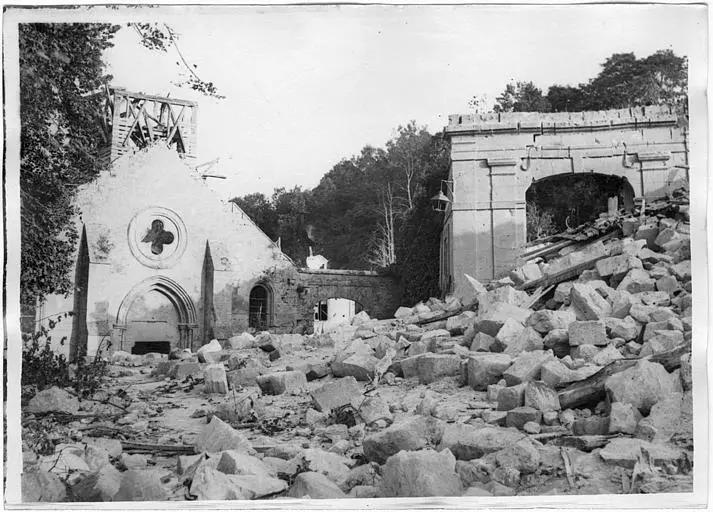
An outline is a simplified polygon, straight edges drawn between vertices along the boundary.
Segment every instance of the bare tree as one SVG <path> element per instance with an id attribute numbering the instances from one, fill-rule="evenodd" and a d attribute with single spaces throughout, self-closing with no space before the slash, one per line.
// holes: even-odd
<path id="1" fill-rule="evenodd" d="M 431 137 L 424 127 L 418 127 L 414 121 L 410 121 L 407 126 L 399 126 L 397 130 L 397 135 L 387 143 L 388 156 L 391 164 L 400 170 L 403 174 L 405 178 L 405 182 L 404 186 L 408 211 L 414 208 L 413 198 L 417 194 L 414 186 L 417 181 L 418 174 L 423 172 L 424 166 L 422 159 L 424 148 L 429 144 Z"/>
<path id="2" fill-rule="evenodd" d="M 386 192 L 382 197 L 380 212 L 382 217 L 373 235 L 371 243 L 372 247 L 369 255 L 367 261 L 374 266 L 385 268 L 396 262 L 395 248 L 394 205 L 394 198 L 390 184 L 388 184 Z"/>

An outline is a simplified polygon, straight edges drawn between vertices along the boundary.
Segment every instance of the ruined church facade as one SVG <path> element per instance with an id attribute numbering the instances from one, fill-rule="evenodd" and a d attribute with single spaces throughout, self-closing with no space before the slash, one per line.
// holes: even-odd
<path id="1" fill-rule="evenodd" d="M 196 103 L 115 90 L 111 107 L 111 165 L 92 182 L 80 187 L 73 202 L 80 214 L 73 220 L 78 234 L 71 294 L 48 296 L 36 311 L 36 323 L 49 324 L 49 320 L 70 314 L 50 330 L 53 348 L 73 358 L 108 348 L 136 353 L 167 352 L 174 347 L 195 350 L 215 337 L 222 340 L 249 329 L 277 332 L 309 332 L 313 325 L 315 304 L 337 297 L 356 301 L 373 316 L 388 317 L 399 306 L 400 288 L 394 280 L 372 272 L 323 269 L 300 269 L 238 206 L 209 187 L 200 166 L 195 166 Z"/>

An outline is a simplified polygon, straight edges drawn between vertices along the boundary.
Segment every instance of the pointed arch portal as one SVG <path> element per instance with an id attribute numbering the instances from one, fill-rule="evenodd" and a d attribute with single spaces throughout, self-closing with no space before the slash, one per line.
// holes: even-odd
<path id="1" fill-rule="evenodd" d="M 119 331 L 119 349 L 136 352 L 153 351 L 167 352 L 173 345 L 183 348 L 193 348 L 194 332 L 198 327 L 198 318 L 195 306 L 192 300 L 185 290 L 175 281 L 165 276 L 153 276 L 137 284 L 124 298 L 118 310 L 114 328 Z M 132 322 L 132 317 L 143 301 L 150 298 L 162 300 L 170 307 L 158 308 L 160 318 L 142 319 L 143 323 L 167 324 L 163 327 L 176 330 L 175 336 L 170 332 L 160 335 L 152 334 L 146 335 L 147 339 L 137 339 L 129 333 Z M 137 343 L 142 343 L 144 348 L 138 348 Z M 157 337 L 162 339 L 153 339 Z"/>

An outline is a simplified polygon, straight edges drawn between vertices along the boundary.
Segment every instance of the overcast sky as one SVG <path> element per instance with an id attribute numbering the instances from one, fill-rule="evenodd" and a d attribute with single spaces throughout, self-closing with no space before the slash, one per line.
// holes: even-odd
<path id="1" fill-rule="evenodd" d="M 144 20 L 168 22 L 180 35 L 180 48 L 204 80 L 213 81 L 225 98 L 217 101 L 171 85 L 179 70 L 176 53 L 151 52 L 138 45 L 138 35 L 124 27 L 106 56 L 115 84 L 134 91 L 198 100 L 198 162 L 221 158 L 218 171 L 230 177 L 219 185 L 226 197 L 259 191 L 269 195 L 276 186 L 312 188 L 337 161 L 358 153 L 365 144 L 383 146 L 398 125 L 413 119 L 433 132 L 443 129 L 449 114 L 467 112 L 469 98 L 486 93 L 492 101 L 510 80 L 531 80 L 545 91 L 550 84 L 578 84 L 596 75 L 603 60 L 613 53 L 632 51 L 641 58 L 661 49 L 673 49 L 675 54 L 703 58 L 706 46 L 705 11 L 702 7 L 666 5 L 601 5 L 597 6 L 307 6 L 285 7 L 185 7 L 143 11 Z"/>

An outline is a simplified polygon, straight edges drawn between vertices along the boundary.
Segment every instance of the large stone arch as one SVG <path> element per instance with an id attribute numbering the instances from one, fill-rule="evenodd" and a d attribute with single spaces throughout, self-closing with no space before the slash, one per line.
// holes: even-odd
<path id="1" fill-rule="evenodd" d="M 448 190 L 452 205 L 445 214 L 442 237 L 441 286 L 444 292 L 468 293 L 466 273 L 486 282 L 504 275 L 516 266 L 525 246 L 526 210 L 525 194 L 532 181 L 559 174 L 597 173 L 625 177 L 638 197 L 657 198 L 688 180 L 687 127 L 681 124 L 675 112 L 668 105 L 595 112 L 561 113 L 504 113 L 450 116 L 446 134 L 451 140 L 451 166 Z"/>
<path id="2" fill-rule="evenodd" d="M 121 348 L 124 340 L 124 336 L 127 326 L 128 315 L 132 305 L 136 299 L 152 291 L 159 292 L 169 300 L 177 312 L 179 319 L 178 325 L 180 337 L 179 347 L 193 349 L 193 344 L 198 326 L 198 317 L 195 304 L 186 291 L 175 281 L 165 276 L 151 276 L 133 287 L 123 299 L 118 309 L 112 337 L 115 342 L 115 347 Z"/>

